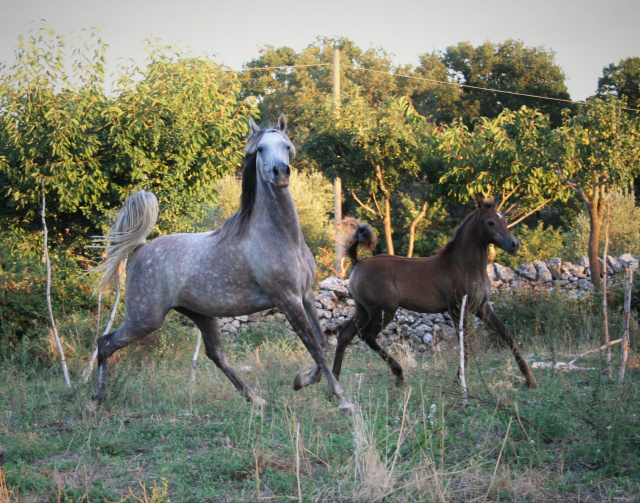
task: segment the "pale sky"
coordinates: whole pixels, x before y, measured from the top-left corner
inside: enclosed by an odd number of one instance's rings
[[[379,47],[392,54],[395,63],[417,65],[421,54],[443,50],[466,40],[477,46],[487,41],[498,43],[510,38],[521,40],[526,46],[543,48],[554,52],[556,63],[565,71],[566,83],[573,100],[582,100],[595,93],[602,68],[627,57],[640,56],[640,0],[528,0],[452,0],[448,1],[416,0],[327,0],[315,2],[300,0],[257,1],[249,0],[0,0],[0,61],[11,63],[19,35],[27,35],[32,21],[46,20],[48,27],[63,35],[93,27],[100,28],[102,38],[109,46],[107,61],[115,66],[116,58],[131,58],[141,64],[145,38],[159,38],[167,44],[190,48],[194,55],[214,54],[217,62],[237,69],[259,55],[259,48],[269,45],[290,47],[298,51],[313,43],[318,36],[349,38],[362,48]]]

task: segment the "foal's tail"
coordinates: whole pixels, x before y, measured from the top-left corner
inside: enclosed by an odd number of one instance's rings
[[[351,235],[351,236],[346,239],[343,244],[346,254],[351,260],[354,266],[358,261],[358,247],[362,246],[366,251],[370,252],[375,246],[377,241],[377,237],[376,235],[368,224],[360,224],[357,220],[350,218],[342,221],[348,224],[354,225],[355,229]]]
[[[91,272],[103,272],[102,276],[96,290],[100,292],[117,288],[121,265],[128,255],[139,246],[145,243],[147,237],[155,225],[158,215],[158,202],[155,194],[142,190],[131,195],[125,202],[107,236],[94,237],[93,240],[99,242],[107,242],[106,246],[98,246],[106,249],[106,255],[104,261],[98,266],[92,269]]]

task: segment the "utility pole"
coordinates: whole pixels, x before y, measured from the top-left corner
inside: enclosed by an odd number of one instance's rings
[[[341,200],[342,186],[340,177],[334,178],[334,207],[335,229],[335,268],[338,275],[342,274],[342,245],[339,239],[339,230],[338,226],[342,219],[342,207]],[[341,105],[340,96],[340,50],[334,47],[333,62],[333,91],[334,107],[336,115],[340,114]]]

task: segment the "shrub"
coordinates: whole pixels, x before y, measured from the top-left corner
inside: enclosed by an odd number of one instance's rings
[[[48,331],[49,322],[46,301],[46,266],[36,257],[35,253],[21,254],[18,246],[12,246],[12,236],[8,233],[1,233],[0,238],[4,244],[0,248],[0,262],[2,269],[0,276],[0,344],[4,349],[5,356],[28,343],[22,339],[44,338]],[[92,297],[92,284],[93,278],[80,276],[83,271],[78,265],[75,257],[54,251],[50,253],[52,272],[51,296],[54,315],[61,329],[63,318],[79,311],[93,310],[98,302]]]
[[[590,299],[579,300],[573,299],[558,291],[551,292],[531,290],[518,290],[509,292],[505,292],[495,296],[495,310],[499,317],[516,335],[519,342],[547,347],[552,353],[560,349],[564,350],[575,347],[590,341],[597,345],[601,332],[600,307]]]
[[[500,264],[514,268],[517,268],[520,264],[537,260],[545,261],[554,258],[562,256],[565,248],[563,234],[559,229],[555,229],[551,226],[545,226],[541,220],[535,227],[530,227],[526,225],[519,226],[513,230],[513,234],[520,240],[521,244],[519,252],[515,255],[511,255],[502,250],[498,249],[498,254],[496,260]]]

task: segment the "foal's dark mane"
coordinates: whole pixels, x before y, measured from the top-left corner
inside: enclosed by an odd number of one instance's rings
[[[295,149],[289,138],[283,132],[276,128],[271,129],[262,129],[253,133],[248,137],[246,146],[244,150],[245,157],[243,162],[242,185],[242,190],[240,204],[240,208],[222,224],[222,226],[213,233],[215,234],[219,233],[221,242],[228,238],[242,235],[251,216],[255,202],[257,189],[257,147],[263,135],[268,132],[277,132],[290,143],[292,156],[295,156]]]
[[[439,250],[437,254],[441,256],[447,255],[452,252],[459,243],[466,227],[471,221],[477,217],[479,210],[479,208],[474,211],[470,213],[456,229],[453,237],[444,247]],[[483,207],[492,207],[494,203],[494,199],[485,199],[482,203]]]

